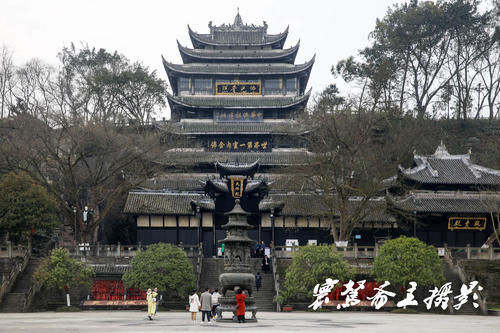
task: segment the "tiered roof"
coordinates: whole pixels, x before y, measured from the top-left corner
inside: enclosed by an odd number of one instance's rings
[[[226,123],[185,121],[169,124],[169,131],[177,134],[200,135],[238,134],[263,134],[284,135],[293,134],[298,135],[307,133],[311,131],[311,129],[304,126],[293,121],[287,122],[275,122],[241,123]]]
[[[242,163],[236,162],[226,163],[222,163],[218,161],[215,162],[215,167],[216,171],[222,176],[237,175],[247,175],[253,177],[257,171],[260,165],[258,160],[253,161],[255,162],[249,163]]]
[[[234,76],[235,74],[254,75],[268,75],[304,73],[304,75],[308,75],[315,60],[315,55],[311,60],[303,64],[275,63],[193,63],[179,65],[168,62],[162,57],[164,67],[171,81],[171,76],[182,74],[204,75],[206,74],[229,75]]]
[[[454,213],[458,214],[467,213],[482,213],[487,214],[500,210],[500,197],[498,194],[490,193],[456,192],[449,191],[437,192],[415,192],[410,192],[410,193],[402,199],[394,200],[391,205],[396,209],[408,212],[427,213]]]
[[[445,145],[441,142],[434,154],[425,156],[414,154],[414,163],[413,167],[406,169],[400,166],[397,176],[387,181],[393,185],[398,181],[414,186],[416,189],[399,198],[391,198],[391,205],[394,209],[408,212],[425,213],[482,213],[487,214],[500,208],[500,195],[496,192],[500,187],[500,170],[491,169],[472,163],[470,158],[471,152],[461,155],[453,155],[449,153]]]
[[[194,207],[198,206],[206,210],[214,210],[215,208],[213,201],[202,194],[194,193],[184,193],[157,191],[133,191],[129,193],[123,212],[131,214],[172,215],[193,215]],[[304,193],[298,193],[294,194],[270,194],[267,199],[263,200],[259,206],[259,211],[268,211],[272,208],[281,210],[281,215],[288,216],[315,216],[324,217],[329,215],[329,209],[323,203],[318,194]],[[395,222],[395,218],[386,213],[386,201],[380,197],[369,201],[366,205],[366,212],[362,222],[381,222],[390,223]],[[352,201],[352,210],[360,203],[358,201]]]
[[[188,26],[189,35],[194,47],[200,49],[218,47],[232,45],[236,45],[244,47],[265,47],[277,49],[282,49],[288,35],[289,28],[287,27],[282,33],[276,34],[267,34],[267,24],[264,22],[263,26],[256,26],[243,24],[241,17],[238,13],[233,24],[217,26],[213,26],[211,21],[209,24],[210,34],[201,34],[194,31]]]
[[[311,93],[310,89],[306,94],[299,96],[241,96],[235,97],[231,96],[209,95],[202,95],[176,96],[169,94],[166,95],[171,109],[175,104],[189,108],[198,109],[205,109],[212,110],[213,108],[224,109],[268,109],[301,107],[306,105]]]
[[[471,162],[470,157],[470,150],[467,154],[461,155],[453,155],[448,152],[442,141],[433,155],[425,156],[414,154],[414,166],[410,168],[406,169],[400,166],[398,177],[404,180],[408,180],[424,187],[431,184],[458,185],[496,187],[500,187],[500,171],[477,165]]]
[[[174,150],[165,152],[157,161],[163,165],[175,167],[180,166],[205,165],[212,165],[217,161],[246,163],[250,163],[259,160],[261,166],[268,167],[284,167],[294,165],[304,165],[309,163],[313,154],[302,149],[292,149],[280,151],[275,150],[271,153],[263,152],[215,152],[191,149],[189,150]]]
[[[261,62],[270,63],[276,63],[276,62],[293,64],[295,60],[300,44],[300,42],[288,49],[256,49],[252,50],[244,49],[192,49],[182,46],[178,41],[178,46],[182,59],[185,64],[199,62],[197,63],[228,62],[237,61],[241,63],[257,63]]]

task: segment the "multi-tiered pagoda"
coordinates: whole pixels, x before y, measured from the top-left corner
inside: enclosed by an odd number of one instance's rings
[[[284,32],[277,34],[268,34],[266,22],[261,26],[244,24],[238,12],[233,24],[216,26],[209,22],[209,34],[199,34],[189,29],[189,33],[194,49],[178,45],[184,64],[172,64],[163,58],[163,63],[173,92],[168,97],[172,121],[169,130],[194,140],[197,154],[192,154],[192,151],[178,151],[174,158],[170,155],[166,160],[182,164],[198,164],[209,163],[207,172],[212,169],[213,161],[235,162],[252,162],[259,159],[262,166],[285,165],[304,156],[305,152],[296,138],[305,132],[304,128],[295,122],[295,118],[303,112],[310,95],[306,89],[314,58],[303,64],[293,64],[300,44],[284,50],[284,46],[288,33],[288,27]]]

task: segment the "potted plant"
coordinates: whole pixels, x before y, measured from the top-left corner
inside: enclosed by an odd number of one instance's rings
[[[285,295],[287,293],[280,292],[280,295],[274,297],[273,301],[278,304],[281,308],[282,312],[289,312],[293,311],[293,306],[288,303],[289,299],[290,298]]]

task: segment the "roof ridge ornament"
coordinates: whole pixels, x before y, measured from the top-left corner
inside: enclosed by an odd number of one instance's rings
[[[244,25],[241,17],[239,11],[239,7],[237,7],[237,13],[234,20],[233,26],[234,28],[238,28],[243,26]],[[236,30],[238,29],[234,29]]]
[[[451,156],[448,151],[442,140],[441,141],[434,154],[434,157],[440,159],[446,158]]]

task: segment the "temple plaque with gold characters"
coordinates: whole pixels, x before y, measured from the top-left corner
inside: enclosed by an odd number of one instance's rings
[[[272,150],[271,139],[270,137],[249,138],[241,137],[229,137],[227,138],[222,137],[218,138],[212,138],[207,141],[207,151],[234,152],[269,152]]]
[[[229,177],[230,179],[230,183],[231,191],[233,198],[237,199],[243,197],[244,183],[245,178],[243,177],[236,177],[232,176],[234,177]]]
[[[261,94],[261,82],[216,82],[216,94],[219,95],[257,95]]]
[[[264,120],[263,115],[263,111],[214,111],[214,120],[217,122],[263,122]]]
[[[475,230],[482,231],[486,229],[487,219],[486,217],[450,217],[448,223],[448,230],[452,231],[457,230]]]

